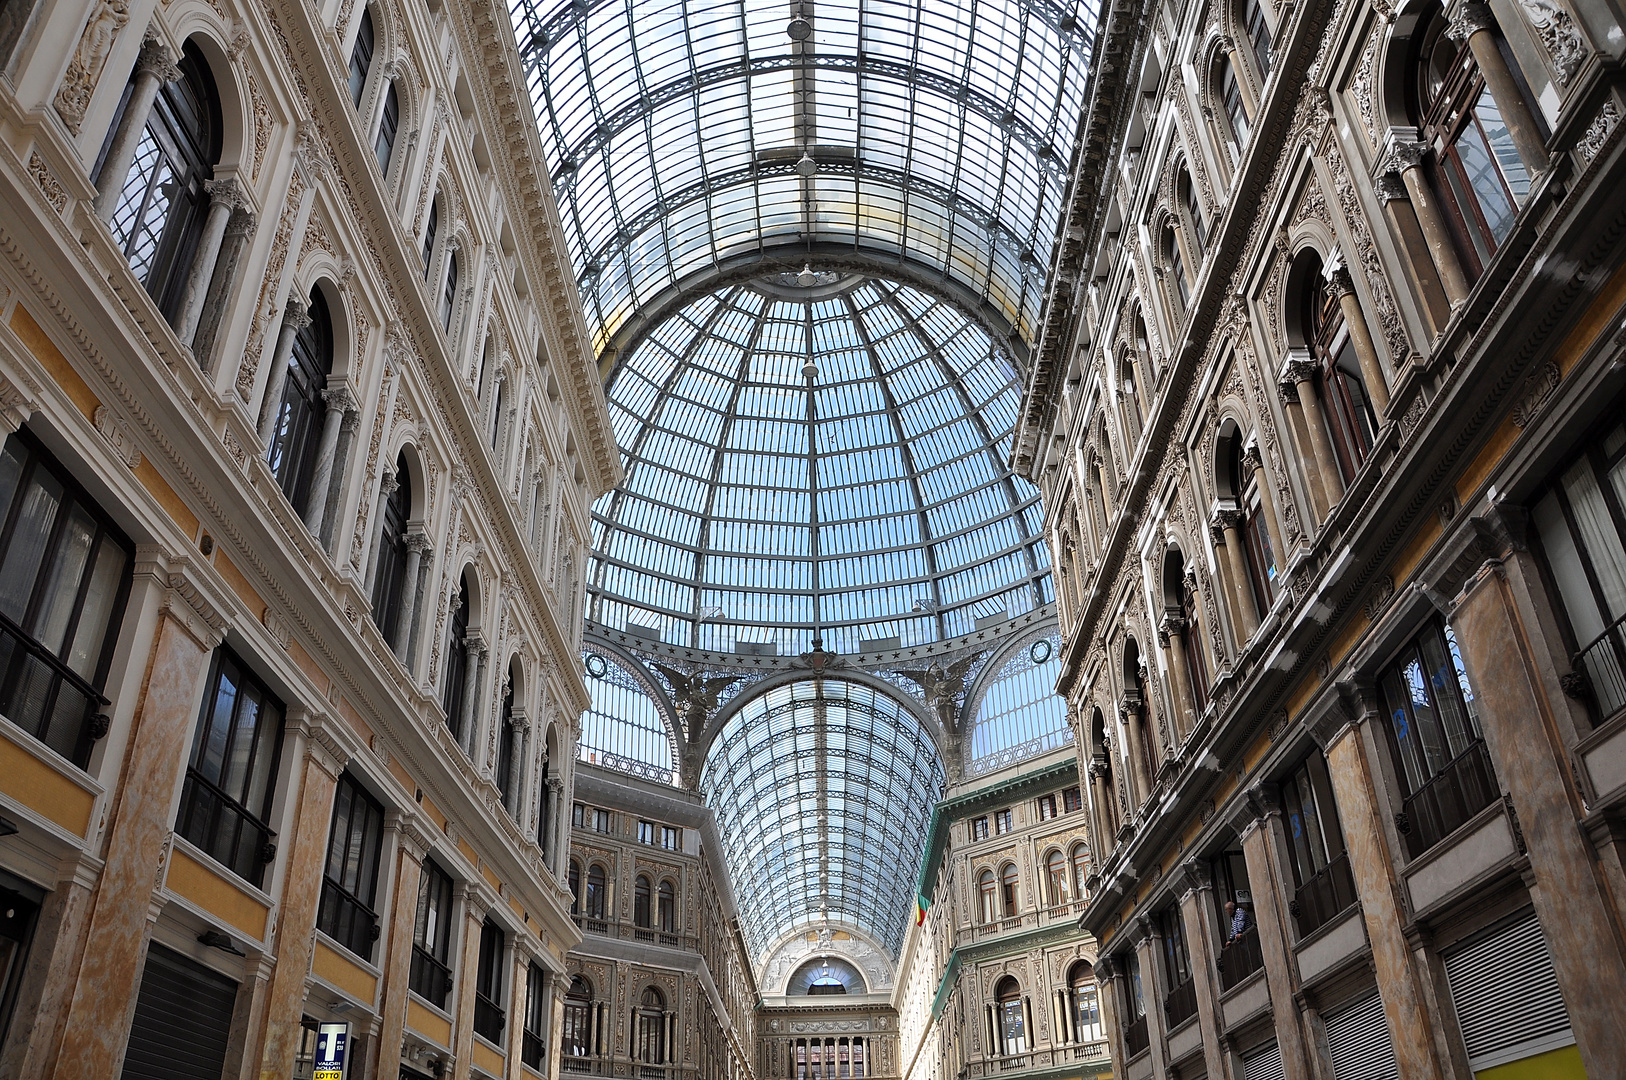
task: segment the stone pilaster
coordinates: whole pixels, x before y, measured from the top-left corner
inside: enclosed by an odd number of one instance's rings
[[[396,834],[395,880],[383,961],[383,982],[380,1007],[381,1029],[372,1080],[393,1080],[402,1046],[409,989],[413,939],[422,875],[422,863],[432,845],[432,836],[424,823],[413,816],[401,818]]]

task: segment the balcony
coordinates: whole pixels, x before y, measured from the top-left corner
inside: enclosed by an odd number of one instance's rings
[[[0,614],[0,713],[83,770],[87,765],[94,742],[106,734],[109,718],[101,711],[110,701],[67,665],[26,634],[8,618]]]
[[[476,992],[475,999],[474,1020],[473,1025],[475,1033],[498,1045],[502,1044],[503,1032],[505,1025],[505,1012],[482,994]]]
[[[634,923],[584,916],[578,913],[572,916],[577,925],[586,932],[612,938],[650,944],[658,944],[664,947],[689,951],[698,951],[697,939],[692,935],[674,933],[656,928],[639,926]]]
[[[1124,1032],[1126,1051],[1132,1057],[1149,1048],[1150,1042],[1147,1016],[1143,1015],[1125,1027]]]
[[[1411,858],[1418,857],[1466,822],[1476,813],[1499,797],[1499,791],[1487,750],[1482,740],[1476,740],[1403,803],[1404,813],[1397,815],[1396,826],[1405,838]]]
[[[1224,948],[1216,962],[1219,971],[1222,990],[1230,990],[1263,966],[1257,926],[1250,926],[1228,946]]]
[[[957,934],[956,947],[962,947],[1020,931],[1035,929],[1060,922],[1075,923],[1087,905],[1087,901],[1077,901],[1037,910],[1023,912],[1013,916],[1000,918],[990,922],[977,923],[961,928]]]
[[[1177,1027],[1195,1014],[1197,1009],[1196,982],[1194,978],[1189,978],[1184,982],[1173,988],[1165,997],[1164,1005],[1170,1031]]]
[[[1075,1069],[1081,1063],[1097,1063],[1104,1065],[1109,1064],[1109,1048],[1105,1039],[1060,1047],[1035,1050],[1020,1054],[998,1056],[987,1060],[969,1062],[959,1071],[958,1080],[971,1080],[975,1078],[996,1076],[1022,1070],[1042,1070],[1056,1068]]]
[[[452,977],[450,969],[419,946],[414,945],[409,975],[409,990],[444,1010],[452,982]]]
[[[1615,621],[1591,642],[1577,652],[1572,658],[1572,670],[1585,673],[1587,687],[1597,706],[1596,720],[1601,723],[1626,706],[1626,615]]]
[[[1297,889],[1289,905],[1301,938],[1306,937],[1327,923],[1358,900],[1347,854],[1341,854]]]

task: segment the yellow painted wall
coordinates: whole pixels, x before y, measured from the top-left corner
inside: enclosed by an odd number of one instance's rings
[[[183,850],[176,849],[172,852],[166,883],[171,892],[183,897],[256,940],[264,940],[269,908],[212,867],[194,858]]]
[[[37,758],[14,739],[21,738],[10,730],[0,730],[0,792],[78,836],[84,836],[90,823],[95,796]]]
[[[477,1041],[473,1044],[472,1060],[474,1065],[494,1076],[505,1076],[505,1057],[495,1052],[485,1045]]]
[[[1476,1080],[1588,1080],[1577,1046],[1573,1045],[1476,1072]]]
[[[417,1001],[409,999],[406,1019],[407,1027],[429,1038],[441,1046],[450,1049],[451,1045],[452,1027],[450,1022],[432,1012],[429,1008]]]
[[[377,981],[375,977],[346,955],[318,940],[316,944],[312,970],[319,976],[362,1002],[372,1003],[375,999]]]

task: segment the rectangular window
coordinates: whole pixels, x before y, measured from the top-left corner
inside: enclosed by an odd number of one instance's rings
[[[25,432],[9,436],[0,450],[0,713],[80,768],[87,766],[95,740],[105,733],[107,700],[101,692],[129,588],[133,547],[50,456]]]
[[[1055,794],[1047,794],[1037,799],[1038,809],[1038,817],[1040,821],[1047,821],[1053,819],[1057,816],[1057,799]]]
[[[1343,842],[1325,758],[1318,752],[1312,753],[1282,785],[1282,800],[1289,855],[1297,890],[1291,907],[1301,936],[1308,935],[1354,903],[1356,898],[1351,870]]]
[[[1013,818],[1011,809],[1003,809],[994,814],[995,831],[996,835],[1003,835],[1009,833],[1013,830]]]
[[[1405,838],[1412,858],[1420,855],[1498,797],[1498,786],[1477,723],[1472,694],[1451,627],[1435,620],[1410,642],[1380,675],[1379,686],[1388,718],[1385,727],[1405,800],[1396,824]]]
[[[640,820],[637,826],[637,839],[639,843],[650,845],[658,844],[658,827],[655,823]]]
[[[1181,911],[1177,906],[1170,906],[1164,910],[1160,918],[1162,928],[1165,974],[1170,989],[1165,996],[1165,1010],[1171,1030],[1196,1013],[1195,985]]]
[[[503,1000],[503,968],[505,961],[505,934],[488,919],[482,925],[480,939],[475,991],[474,1029],[477,1034],[496,1044],[501,1044],[505,1022],[505,1012],[499,1003]]]
[[[260,885],[264,866],[275,856],[274,833],[268,825],[281,746],[284,711],[282,705],[228,648],[223,646],[215,652],[187,770],[175,831],[255,887]]]
[[[409,981],[411,991],[438,1007],[444,1008],[453,981],[449,965],[450,937],[453,915],[453,898],[452,879],[431,859],[425,859],[422,868],[422,878],[413,939],[414,944]]]
[[[1220,939],[1220,954],[1217,963],[1222,989],[1229,990],[1261,968],[1263,963],[1253,912],[1253,904],[1245,860],[1241,850],[1224,851],[1211,861],[1214,900]]]
[[[971,825],[971,834],[973,840],[979,840],[986,839],[989,835],[989,821],[987,816],[983,816],[972,820]]]
[[[33,885],[0,870],[0,1043],[5,1038],[16,1003],[27,961],[39,910],[45,894]]]
[[[585,823],[585,806],[579,802],[572,805],[572,823],[573,827],[584,827]]]
[[[1063,790],[1063,804],[1064,812],[1071,813],[1083,808],[1080,788],[1076,786]]]
[[[611,833],[611,815],[608,810],[593,808],[590,815],[590,826],[592,831],[603,834]]]
[[[533,962],[527,966],[527,991],[523,1033],[522,1060],[524,1064],[541,1071],[545,1055],[545,1044],[543,1038],[546,1004],[543,969]]]
[[[347,772],[340,777],[336,790],[329,844],[321,891],[317,928],[371,963],[374,943],[380,933],[375,909],[378,873],[383,839],[383,806]]]
[[[671,826],[661,826],[660,846],[668,850],[682,850],[681,828]]]

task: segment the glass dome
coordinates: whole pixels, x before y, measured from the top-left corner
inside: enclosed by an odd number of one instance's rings
[[[595,504],[588,618],[599,625],[678,645],[727,652],[795,654],[807,651],[817,635],[831,652],[870,652],[954,638],[1050,603],[1052,590],[1038,491],[1007,466],[1021,385],[1008,359],[960,309],[911,286],[862,276],[847,276],[798,287],[776,278],[735,285],[699,297],[657,326],[612,372],[607,396],[627,479]]]

